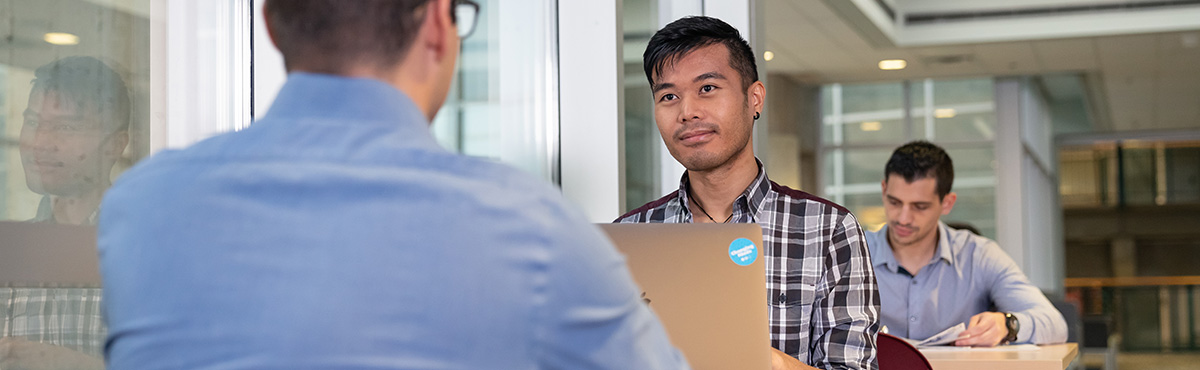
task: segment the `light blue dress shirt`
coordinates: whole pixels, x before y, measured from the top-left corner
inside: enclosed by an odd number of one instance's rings
[[[922,340],[960,323],[967,324],[972,316],[987,311],[993,304],[998,311],[1011,313],[1018,318],[1019,326],[1017,343],[1049,344],[1066,342],[1067,334],[1066,321],[1038,288],[1032,284],[1015,263],[994,241],[967,231],[953,229],[939,221],[937,249],[931,261],[913,277],[899,265],[888,242],[886,225],[876,232],[868,232],[866,236],[880,292],[882,309],[881,322],[891,334],[911,339]]]
[[[379,81],[293,73],[266,116],[244,131],[214,137],[185,150],[160,153],[127,172],[108,193],[101,208],[99,241],[109,333],[105,352],[111,369],[680,369],[688,366],[640,295],[623,260],[599,230],[567,207],[556,188],[503,165],[446,151],[433,140],[426,119],[406,95]]]

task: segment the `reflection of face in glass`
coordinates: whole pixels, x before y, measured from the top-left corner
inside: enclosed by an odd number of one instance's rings
[[[123,130],[113,130],[113,125],[103,122],[102,111],[95,102],[77,102],[57,92],[35,87],[30,96],[29,105],[25,112],[20,138],[20,152],[28,186],[33,191],[44,195],[75,196],[104,189],[110,184],[109,173],[125,147],[127,136]]]

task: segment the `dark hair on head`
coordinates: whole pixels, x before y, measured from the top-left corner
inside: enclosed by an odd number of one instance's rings
[[[296,68],[318,73],[341,74],[354,67],[385,68],[399,63],[406,55],[426,14],[423,7],[431,0],[267,0],[263,11],[273,39],[284,58],[286,68],[290,71]]]
[[[729,52],[729,64],[741,77],[743,91],[753,83],[759,81],[755,56],[746,40],[742,38],[737,29],[718,19],[705,16],[689,16],[671,22],[653,35],[643,56],[643,62],[646,76],[652,87],[655,83],[654,77],[662,74],[664,68],[673,64],[689,53],[699,48],[715,44],[724,45]]]
[[[129,92],[121,75],[103,62],[93,57],[81,56],[74,56],[56,60],[40,67],[35,70],[35,78],[32,82],[34,93],[54,93],[60,98],[60,104],[69,104],[77,111],[87,115],[99,115],[100,121],[112,132],[127,130],[129,126],[131,105]]]
[[[942,198],[951,191],[954,178],[954,172],[952,160],[941,147],[924,140],[918,140],[906,144],[896,149],[885,166],[885,181],[893,174],[902,176],[906,182],[912,182],[919,179],[930,178],[936,179],[938,197]]]

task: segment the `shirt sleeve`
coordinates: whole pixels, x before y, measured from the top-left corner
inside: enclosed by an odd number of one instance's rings
[[[1064,343],[1067,338],[1067,328],[1065,320],[1061,314],[1037,287],[1033,285],[1012,259],[994,242],[990,240],[980,247],[981,255],[979,259],[980,272],[992,274],[990,298],[1001,312],[1011,313],[1018,318],[1019,328],[1016,343],[1049,344]]]
[[[879,330],[880,299],[867,244],[863,232],[853,215],[846,213],[839,221],[831,237],[825,261],[823,282],[817,288],[826,290],[826,295],[815,304],[808,363],[817,368],[832,369],[877,369],[875,338]]]
[[[643,301],[623,258],[595,226],[581,222],[576,226],[566,227],[552,239],[546,289],[541,317],[542,328],[538,333],[543,351],[539,357],[543,368],[552,369],[689,369],[688,364],[680,352],[671,344],[661,323]]]

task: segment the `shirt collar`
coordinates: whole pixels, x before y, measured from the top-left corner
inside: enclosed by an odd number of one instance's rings
[[[873,256],[874,266],[884,266],[890,271],[894,273],[898,272],[899,267],[889,242],[887,233],[888,225],[885,224],[878,232],[878,243],[874,244],[879,247],[870,250],[871,255]],[[953,249],[950,243],[947,226],[943,222],[939,221],[937,227],[938,241],[934,256],[929,263],[932,263],[938,259],[945,261],[949,265],[957,267],[954,261],[953,253]]]
[[[953,256],[954,250],[951,244],[950,236],[948,232],[949,230],[947,225],[940,220],[938,223],[938,233],[939,237],[937,250],[936,252],[937,256],[951,265],[955,265]]]
[[[759,160],[755,157],[755,161],[758,169],[758,173],[755,178],[750,184],[734,202],[734,213],[736,214],[740,207],[748,213],[755,222],[759,211],[764,207],[771,189],[771,182],[767,176],[765,168]],[[681,219],[685,222],[692,222],[692,215],[689,206],[688,198],[689,194],[690,182],[686,169],[681,178],[677,199],[681,206]]]
[[[286,82],[280,90],[265,117],[292,118],[338,118],[339,124],[345,121],[365,122],[392,121],[399,119],[411,120],[428,125],[429,121],[405,93],[382,81],[369,78],[361,78],[301,72],[294,72],[289,74]]]
[[[35,217],[28,221],[34,223],[57,223],[54,217],[52,200],[50,196],[44,195],[39,203],[39,205]],[[99,210],[97,207],[86,220],[84,225],[96,225],[98,220]]]

